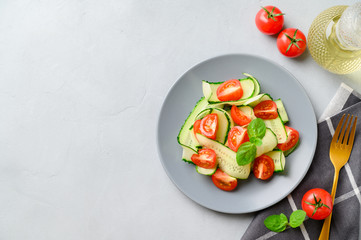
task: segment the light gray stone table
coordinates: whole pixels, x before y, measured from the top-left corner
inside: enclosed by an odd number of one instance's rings
[[[286,27],[297,27],[307,34],[312,21],[322,10],[334,5],[351,4],[356,1],[327,0],[281,1],[187,0],[183,1],[109,0],[105,1],[85,0],[2,0],[0,4],[0,220],[0,240],[56,240],[175,239],[240,239],[254,214],[232,215],[217,213],[199,206],[180,192],[172,183],[161,166],[157,152],[155,132],[160,107],[169,89],[182,74],[195,64],[208,58],[229,53],[246,53],[262,56],[277,62],[292,73],[306,88],[318,118],[342,81],[361,91],[360,75],[340,76],[326,72],[315,63],[308,52],[298,59],[287,59],[277,51],[275,38],[263,35],[255,28],[254,18],[261,5],[275,4],[286,13]]]

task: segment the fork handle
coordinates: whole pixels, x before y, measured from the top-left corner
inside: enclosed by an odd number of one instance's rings
[[[329,239],[330,223],[331,225],[332,211],[331,214],[325,219],[319,238],[319,240],[327,240]],[[335,195],[338,182],[339,174],[339,169],[335,170],[333,185],[331,194],[332,200],[333,204],[334,203]]]

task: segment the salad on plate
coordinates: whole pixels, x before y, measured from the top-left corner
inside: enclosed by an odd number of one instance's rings
[[[200,174],[211,176],[214,185],[225,191],[232,191],[237,187],[238,179],[247,179],[252,172],[255,177],[262,180],[271,179],[274,173],[285,171],[286,157],[296,149],[299,143],[299,131],[286,125],[289,121],[288,115],[281,99],[274,100],[269,93],[261,93],[260,83],[252,75],[245,73],[246,78],[240,79],[232,79],[221,82],[212,82],[202,81],[203,95],[188,116],[180,130],[177,139],[183,149],[182,160],[195,165],[196,171]]]

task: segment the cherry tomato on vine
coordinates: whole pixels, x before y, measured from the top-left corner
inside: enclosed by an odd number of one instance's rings
[[[262,9],[256,14],[255,21],[257,28],[263,33],[267,35],[272,35],[277,33],[280,32],[283,26],[284,22],[284,16],[283,18],[284,13],[281,12],[277,7],[273,6],[265,6],[267,7],[262,7]]]
[[[316,220],[320,220],[324,219],[330,215],[332,211],[333,207],[333,203],[331,195],[326,191],[323,189],[319,188],[315,188],[310,190],[305,193],[302,199],[302,209],[306,212],[307,216],[311,218]]]
[[[289,57],[291,58],[300,56],[305,50],[306,48],[306,38],[304,34],[298,29],[293,28],[289,28],[284,30],[278,35],[277,40],[277,46],[279,50],[284,56]]]

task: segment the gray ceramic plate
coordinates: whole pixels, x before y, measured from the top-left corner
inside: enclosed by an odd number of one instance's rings
[[[180,190],[188,197],[204,207],[217,211],[227,213],[247,213],[263,209],[278,202],[287,196],[301,181],[308,170],[313,158],[317,139],[317,124],[313,108],[307,95],[300,83],[286,70],[272,61],[256,56],[240,54],[233,54],[216,57],[205,61],[195,66],[188,71],[173,85],[164,102],[160,113],[157,132],[159,157],[169,177]],[[286,158],[286,167],[284,172],[275,174],[269,181],[258,180],[251,174],[248,180],[239,180],[237,190],[230,192],[222,191],[213,185],[211,177],[198,174],[195,169],[194,165],[188,164],[181,160],[182,148],[177,142],[177,135],[184,121],[196,103],[202,95],[201,80],[218,82],[236,78],[243,78],[243,72],[251,74],[259,80],[262,93],[269,93],[275,99],[281,98],[289,115],[290,121],[288,125],[297,129],[300,133],[301,143],[296,151]]]

